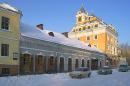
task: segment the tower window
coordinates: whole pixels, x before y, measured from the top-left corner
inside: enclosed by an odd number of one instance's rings
[[[87,28],[83,27],[83,31],[84,30]]]
[[[88,29],[90,29],[90,26],[88,26]]]
[[[9,30],[9,18],[5,17],[2,17],[1,28],[5,30]]]
[[[81,22],[82,20],[82,18],[80,16],[78,19],[78,22]]]

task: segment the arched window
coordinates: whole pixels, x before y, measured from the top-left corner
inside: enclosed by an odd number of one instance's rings
[[[82,61],[82,67],[84,67],[84,63],[85,63],[83,58]]]
[[[83,30],[86,30],[86,27],[83,27]]]
[[[78,22],[81,22],[82,20],[81,16],[79,17],[78,18]]]
[[[90,26],[88,26],[88,29],[90,29]]]
[[[50,58],[50,65],[53,65],[54,57],[52,55]]]

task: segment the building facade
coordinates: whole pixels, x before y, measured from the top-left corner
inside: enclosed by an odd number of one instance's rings
[[[39,29],[44,33],[37,32],[37,28],[32,28],[28,26],[22,25],[24,27],[21,27],[22,31],[22,34],[20,44],[21,42],[20,49],[21,56],[20,59],[20,63],[21,65],[20,70],[21,74],[32,73],[48,73],[65,72],[74,70],[79,67],[88,67],[91,69],[96,69],[106,64],[105,63],[106,58],[105,54],[98,52],[94,50],[93,51],[89,50],[87,50],[73,46],[72,46],[65,44],[59,43],[59,39],[58,41],[56,41],[60,36],[60,39],[69,39],[67,38],[60,33],[51,32],[54,34],[53,35],[49,35],[50,31],[43,30]],[[44,38],[49,38],[50,40],[42,38],[41,36],[46,37]],[[37,34],[39,34],[38,38],[34,35]],[[31,34],[32,32],[36,32],[34,33],[36,34]],[[54,39],[52,43],[52,38]],[[70,43],[71,45],[71,42],[67,42]],[[27,30],[28,28],[28,32]],[[63,36],[63,38],[61,37]],[[40,37],[40,41],[39,39]],[[30,34],[29,33],[30,31]]]
[[[3,3],[1,4],[0,5],[0,76],[3,75],[8,75],[27,74],[31,74],[48,73],[65,72],[74,70],[78,67],[88,67],[91,69],[96,69],[104,65],[105,65],[106,55],[98,50],[97,48],[88,46],[86,43],[83,43],[78,40],[73,40],[66,37],[60,33],[44,30],[43,25],[44,24],[37,25],[37,28],[21,23],[20,19],[22,15],[21,11],[20,11],[13,7],[7,4]]]
[[[1,4],[0,5],[0,74],[8,74],[9,72],[13,75],[17,74],[18,73],[17,69],[18,70],[19,61],[18,57],[19,53],[19,49],[20,33],[20,24],[21,12],[18,10],[17,10],[9,5],[4,3],[3,3]],[[8,7],[12,9],[13,10],[11,10],[5,7]]]
[[[69,38],[76,39],[77,39],[86,43],[89,43],[89,46],[94,46],[99,49],[103,52],[108,55],[111,64],[114,65],[117,63],[115,62],[119,60],[117,56],[118,56],[118,35],[117,31],[116,31],[114,26],[106,24],[105,22],[94,15],[87,14],[89,13],[84,9],[83,5],[77,13],[76,18],[76,23],[74,27],[72,29],[68,34]]]

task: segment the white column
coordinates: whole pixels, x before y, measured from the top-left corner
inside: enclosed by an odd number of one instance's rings
[[[91,59],[89,59],[89,68],[91,72]]]
[[[35,73],[35,65],[36,67],[35,62],[35,55],[32,55],[31,59],[32,57],[33,59],[33,73]]]
[[[87,67],[87,59],[85,57],[84,61],[85,59],[85,67]]]
[[[76,70],[75,69],[75,60],[76,59],[72,58],[72,71]]]
[[[45,70],[47,73],[48,69],[48,60],[49,56],[46,56],[45,59]]]
[[[68,71],[68,58],[64,58],[64,71]]]
[[[101,62],[98,58],[98,68],[100,68],[101,67],[100,62]]]
[[[60,57],[57,57],[57,72],[59,72],[60,68]]]
[[[81,61],[82,59],[80,57],[79,62],[79,67],[81,67],[82,63]]]

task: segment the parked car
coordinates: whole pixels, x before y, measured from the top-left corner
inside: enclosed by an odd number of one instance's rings
[[[82,79],[80,78],[90,77],[91,73],[89,69],[86,67],[81,67],[79,68],[78,68],[74,71],[69,73],[69,76],[72,78],[77,78]]]
[[[103,75],[113,74],[112,73],[112,69],[108,66],[104,66],[102,67],[98,70],[98,74]]]
[[[129,68],[127,64],[121,64],[119,67],[118,71],[121,72],[128,72]]]
[[[128,66],[128,70],[130,70],[130,66]]]

